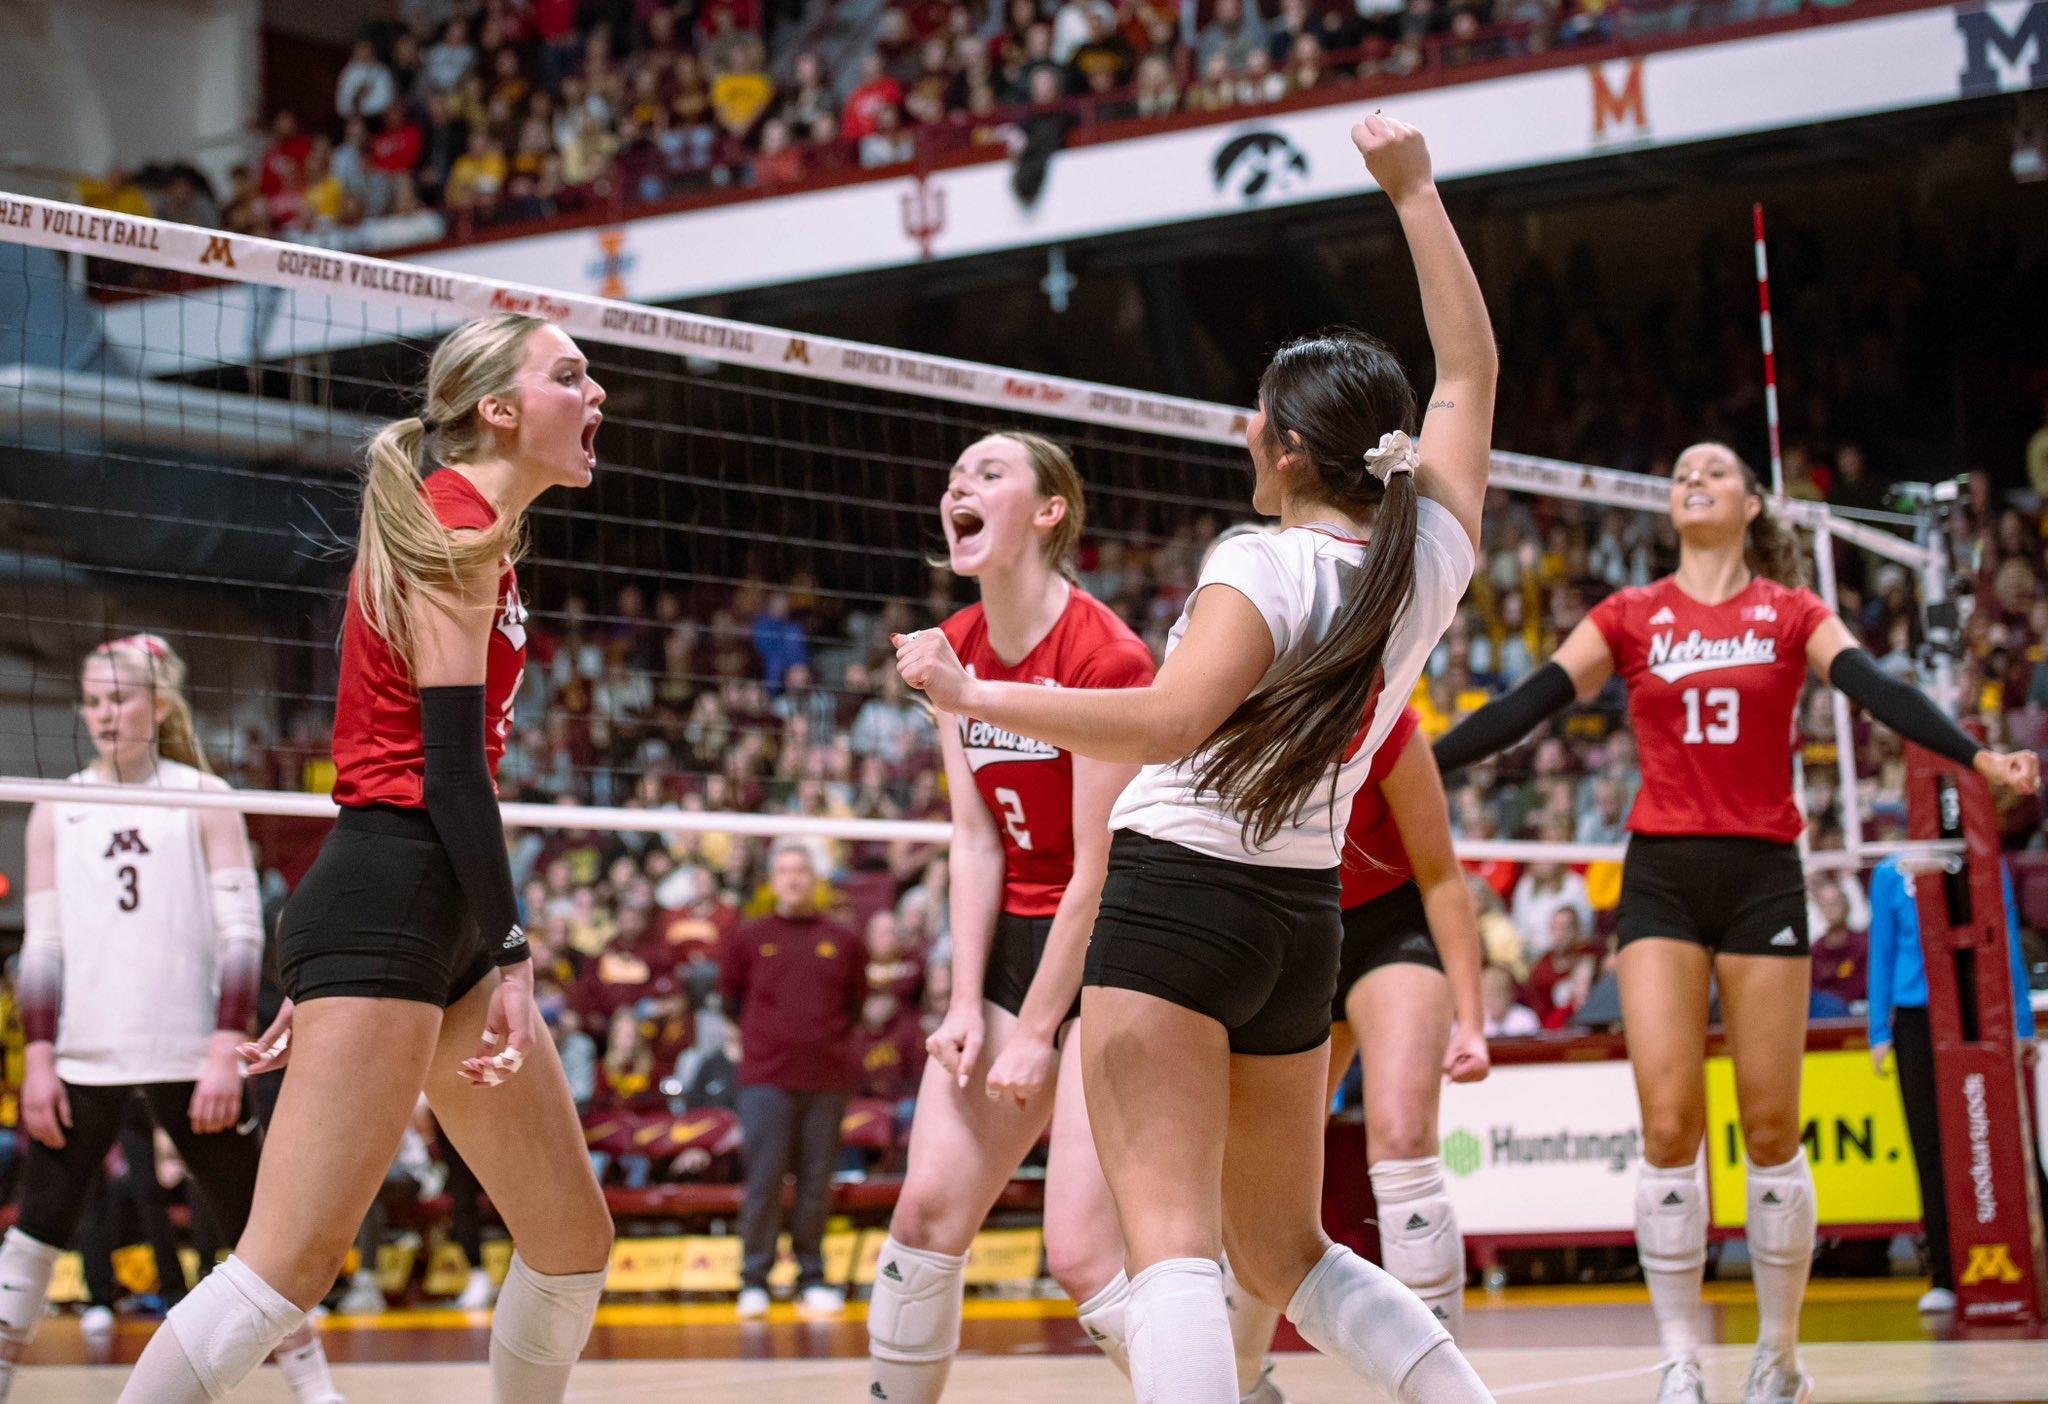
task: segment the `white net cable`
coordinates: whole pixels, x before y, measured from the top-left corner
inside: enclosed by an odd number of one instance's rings
[[[621,410],[600,451],[610,497],[542,511],[533,569],[559,611],[569,597],[642,581],[652,589],[779,587],[801,569],[817,597],[851,611],[879,611],[916,600],[944,466],[981,429],[1022,422],[1073,444],[1090,492],[1090,539],[1172,551],[1245,512],[1241,445],[1250,411],[599,298],[0,194],[0,254],[15,245],[15,266],[0,268],[0,458],[14,456],[15,509],[94,514],[95,523],[142,516],[185,539],[210,527],[200,503],[129,510],[112,501],[80,502],[53,478],[88,453],[132,470],[202,458],[213,489],[298,493],[345,515],[351,462],[370,426],[399,412],[429,338],[471,315],[514,309],[554,319],[590,349]],[[52,561],[26,544],[15,550],[14,647],[36,660],[27,711],[68,714],[79,648],[132,624],[110,596],[210,587],[224,600],[273,585],[212,562]],[[310,732],[332,694],[333,624],[345,554],[330,531],[327,561],[276,587],[294,626],[215,630],[220,671],[195,665],[195,705],[283,710]],[[949,826],[926,815],[873,819],[804,812],[508,802],[510,825],[942,843]],[[335,812],[325,795],[271,787],[200,796],[70,784],[53,774],[38,736],[29,773],[0,774],[0,801],[169,803],[318,818]],[[1499,452],[1495,487],[1571,503],[1663,513],[1670,486],[1661,478]],[[1777,506],[1819,544],[1818,584],[1832,606],[1831,540],[1922,572],[1929,554],[1908,540],[1804,501]],[[1618,859],[1615,845],[1460,841],[1466,857],[1580,863]],[[298,518],[242,524],[275,551],[302,552],[309,528]],[[1852,826],[1844,852],[1813,855],[1816,866],[1857,866],[1905,845],[1866,845]],[[88,317],[108,359],[83,367],[72,343]],[[1844,794],[1856,792],[1852,747],[1841,746]],[[49,250],[67,262],[39,269],[22,250]],[[1848,736],[1846,705],[1836,700],[1837,735]],[[55,340],[58,355],[35,355],[37,338]]]

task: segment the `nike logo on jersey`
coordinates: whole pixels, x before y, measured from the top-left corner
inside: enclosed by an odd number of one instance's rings
[[[1769,944],[1775,947],[1795,947],[1798,943],[1796,935],[1792,929],[1788,927],[1781,930],[1770,938]]]
[[[1661,608],[1653,614],[1648,622],[1650,627],[1675,625],[1675,615],[1671,608],[1667,606]]]
[[[1737,638],[1708,639],[1696,628],[1681,640],[1671,633],[1652,634],[1648,655],[1648,671],[1667,683],[1700,673],[1739,667],[1773,664],[1776,660],[1776,638],[1758,636],[1752,628]]]
[[[85,821],[92,816],[84,813],[70,814],[66,816],[66,822],[72,824],[77,824]]]
[[[1058,748],[976,719],[963,717],[959,721],[962,746],[971,770],[977,771],[987,764],[1055,760],[1061,755]]]

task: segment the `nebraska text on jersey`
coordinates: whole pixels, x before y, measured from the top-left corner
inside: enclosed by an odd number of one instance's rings
[[[1681,640],[1671,633],[1652,634],[1649,644],[1647,666],[1650,672],[1667,683],[1698,673],[1745,666],[1770,664],[1776,661],[1776,638],[1760,637],[1753,628],[1737,638],[1706,639],[1700,630],[1694,629]]]
[[[959,723],[962,745],[971,770],[978,771],[987,764],[1059,759],[1061,752],[1050,744],[1020,735],[975,718],[961,716]]]

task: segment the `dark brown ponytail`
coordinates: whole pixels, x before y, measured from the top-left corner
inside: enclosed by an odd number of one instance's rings
[[[1291,343],[1278,352],[1262,378],[1260,394],[1271,449],[1300,454],[1311,465],[1321,496],[1351,515],[1373,512],[1371,539],[1360,565],[1345,583],[1345,597],[1328,633],[1292,673],[1244,701],[1207,741],[1196,779],[1199,786],[1230,797],[1251,848],[1270,843],[1341,759],[1367,717],[1367,709],[1381,684],[1381,665],[1390,634],[1412,593],[1419,499],[1413,474],[1396,474],[1382,487],[1365,460],[1387,431],[1412,429],[1416,400],[1406,374],[1389,348],[1359,332],[1341,329]]]

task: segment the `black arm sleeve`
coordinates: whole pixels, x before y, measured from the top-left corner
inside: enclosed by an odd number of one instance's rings
[[[1576,699],[1576,689],[1566,671],[1555,662],[1547,662],[1511,691],[1483,706],[1434,744],[1433,753],[1440,770],[1447,775],[1515,745],[1544,720],[1568,707]]]
[[[1970,767],[1983,747],[1954,723],[1922,691],[1885,673],[1863,649],[1850,647],[1837,654],[1829,669],[1829,681],[1841,692],[1901,736],[1963,766]]]
[[[424,806],[444,847],[494,964],[511,966],[529,958],[528,942],[519,921],[502,820],[486,757],[483,685],[424,688],[419,692],[424,747]]]

